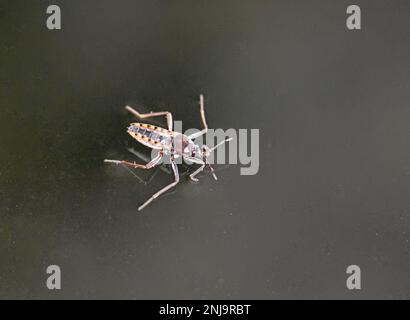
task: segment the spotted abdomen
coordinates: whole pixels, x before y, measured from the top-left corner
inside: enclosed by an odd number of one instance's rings
[[[169,144],[173,135],[173,132],[163,128],[153,125],[142,123],[132,123],[128,128],[127,132],[134,138],[139,142],[151,148],[156,149],[161,149],[165,146]]]

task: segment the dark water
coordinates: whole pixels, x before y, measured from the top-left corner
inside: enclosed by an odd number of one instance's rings
[[[0,0],[0,298],[410,298],[410,124],[410,25],[408,1],[361,1],[363,30],[354,33],[345,27],[347,1],[165,1],[10,1]],[[260,170],[256,176],[240,176],[240,165],[218,166],[219,181],[204,173],[198,185],[183,179],[174,192],[158,200],[140,214],[135,210],[146,198],[173,179],[161,170],[146,187],[125,169],[102,164],[105,157],[137,160],[126,149],[130,147],[147,152],[125,133],[126,124],[134,120],[122,110],[125,104],[142,106],[143,111],[169,110],[188,127],[200,127],[197,99],[200,93],[205,94],[208,122],[211,128],[260,128]],[[58,4],[62,10],[62,31],[48,31],[45,26],[47,5]],[[46,266],[57,263],[62,269],[62,291],[46,290]],[[355,263],[362,269],[362,291],[346,290],[346,268]]]

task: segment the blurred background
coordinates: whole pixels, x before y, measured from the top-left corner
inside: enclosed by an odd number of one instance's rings
[[[18,1],[0,0],[0,298],[93,299],[281,299],[330,298],[353,299],[373,298],[402,299],[410,297],[410,124],[410,25],[408,1],[355,1],[362,9],[362,31],[349,31],[346,27],[346,8],[352,1],[176,1],[92,0]],[[138,160],[127,149],[131,147],[149,156],[149,150],[127,136],[126,125],[136,120],[122,110],[127,103],[144,112],[168,110],[188,128],[199,128],[198,95],[204,93],[208,123],[211,128],[260,128],[260,167],[257,176],[240,176],[240,165],[217,165],[218,182],[205,172],[197,185],[184,178],[174,190],[138,214],[137,207],[152,194],[171,181],[173,177],[159,169],[151,183],[144,185],[126,169],[102,163],[103,158]],[[58,264],[62,272],[62,290],[52,292],[45,287],[47,265]],[[362,270],[362,291],[349,291],[346,287],[346,266],[357,264]],[[46,29],[46,8],[53,3],[61,7],[62,31]]]

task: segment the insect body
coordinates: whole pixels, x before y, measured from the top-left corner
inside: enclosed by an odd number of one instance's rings
[[[199,181],[195,176],[202,171],[206,165],[208,165],[215,179],[217,178],[212,167],[207,159],[214,150],[221,145],[232,139],[226,139],[212,148],[207,147],[206,145],[200,146],[195,143],[194,139],[203,135],[209,130],[205,119],[203,95],[200,95],[200,110],[201,118],[204,128],[200,131],[189,136],[173,131],[173,122],[172,114],[166,111],[160,112],[141,114],[129,106],[125,106],[127,110],[139,118],[144,119],[160,116],[165,116],[167,120],[167,129],[154,125],[142,123],[132,123],[128,128],[127,132],[135,139],[142,144],[153,149],[160,150],[157,156],[148,163],[144,165],[121,160],[112,160],[106,159],[105,162],[125,165],[133,168],[150,169],[158,165],[164,155],[170,156],[172,169],[174,173],[175,178],[174,182],[160,190],[137,209],[141,210],[159,196],[173,187],[179,182],[179,177],[178,168],[175,159],[181,157],[193,163],[200,165],[198,169],[189,176],[192,181]]]
[[[165,129],[160,127],[154,126],[149,124],[139,123],[132,123],[128,128],[128,133],[135,139],[139,142],[151,148],[160,150],[165,147],[169,145],[173,136],[174,136],[174,132]]]

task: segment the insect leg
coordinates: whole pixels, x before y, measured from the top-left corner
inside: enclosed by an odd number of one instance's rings
[[[205,163],[202,163],[200,167],[194,172],[189,176],[192,181],[197,182],[199,181],[195,176],[199,173],[203,171],[205,166]]]
[[[194,139],[204,134],[208,131],[208,127],[205,116],[204,105],[204,98],[202,94],[201,93],[199,102],[200,106],[200,112],[202,123],[204,127],[204,129],[198,132],[191,134],[193,135],[187,136],[191,139]]]
[[[122,160],[115,160],[105,159],[104,162],[109,163],[113,163],[118,165],[121,164],[129,167],[136,168],[146,169],[150,169],[154,167],[159,163],[163,156],[164,155],[160,152],[157,156],[148,163],[145,165],[134,163]]]
[[[148,162],[150,161],[150,157],[147,155],[132,148],[128,148],[128,151],[132,153],[134,155],[139,158],[143,161]],[[168,168],[165,166],[159,166],[158,168],[162,171],[166,173],[167,174],[172,174],[172,171]]]
[[[143,209],[154,200],[162,194],[170,189],[176,185],[179,181],[179,175],[177,166],[174,160],[172,158],[171,162],[171,166],[173,170],[175,178],[175,181],[165,187],[157,192],[152,196],[143,204],[138,208],[138,211],[141,211]]]
[[[136,116],[141,119],[145,119],[153,117],[162,116],[166,116],[167,122],[168,130],[172,131],[173,129],[173,118],[171,113],[167,111],[159,112],[153,112],[142,114],[137,111],[131,107],[129,106],[125,106],[126,110],[130,112]]]

